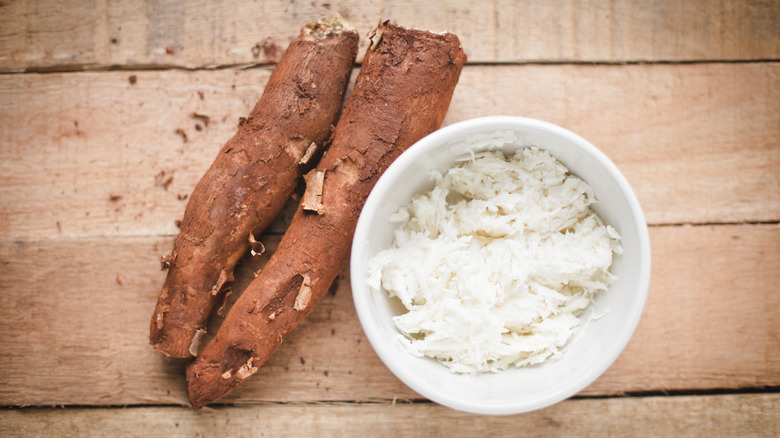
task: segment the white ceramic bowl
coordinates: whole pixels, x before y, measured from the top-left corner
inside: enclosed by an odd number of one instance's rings
[[[650,248],[647,228],[641,208],[630,186],[614,164],[591,143],[563,128],[533,119],[504,116],[495,116],[469,120],[448,126],[422,139],[400,156],[381,177],[365,203],[355,232],[350,263],[352,292],[358,316],[369,341],[380,358],[395,375],[413,390],[432,401],[462,411],[487,414],[513,414],[543,408],[575,395],[602,374],[622,352],[636,328],[646,300],[650,275]],[[513,368],[497,373],[472,376],[454,374],[433,359],[416,357],[407,352],[397,339],[399,333],[390,318],[403,311],[402,306],[389,298],[384,290],[376,290],[366,285],[368,260],[379,251],[391,246],[396,225],[387,220],[392,213],[409,202],[413,195],[431,188],[430,171],[435,168],[443,173],[472,148],[457,143],[474,135],[495,136],[508,131],[514,132],[519,144],[502,146],[505,152],[532,145],[548,151],[594,189],[597,201],[592,208],[620,233],[624,253],[614,257],[612,269],[619,279],[609,290],[598,295],[591,307],[596,315],[605,315],[588,323],[558,358],[533,367]]]

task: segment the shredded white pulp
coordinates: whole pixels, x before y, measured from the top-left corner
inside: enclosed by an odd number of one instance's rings
[[[379,252],[369,263],[369,287],[383,288],[393,297],[397,297],[409,312],[393,317],[400,339],[413,354],[435,358],[455,373],[477,373],[502,371],[511,365],[519,367],[538,364],[557,354],[575,333],[579,325],[578,315],[589,306],[595,294],[608,288],[616,278],[609,271],[614,254],[622,253],[617,231],[605,224],[589,207],[595,200],[593,189],[548,153],[529,146],[508,157],[499,151],[476,152],[444,175],[434,174],[436,184],[430,192],[415,196],[409,205],[400,209],[391,219],[400,223],[392,248]]]

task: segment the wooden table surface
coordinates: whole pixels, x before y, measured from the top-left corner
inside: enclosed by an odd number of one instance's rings
[[[0,435],[121,436],[357,436],[369,432],[382,436],[523,435],[540,436],[780,436],[780,99],[780,0],[653,0],[413,1],[222,1],[70,2],[9,0],[0,3],[0,405]],[[360,54],[366,50],[366,34],[383,18],[403,25],[458,34],[469,57],[444,124],[494,113],[527,116],[557,123],[591,140],[617,164],[636,191],[650,227],[653,270],[647,305],[638,329],[625,351],[604,375],[572,399],[530,414],[496,417],[465,414],[429,402],[401,383],[376,357],[356,319],[345,266],[333,290],[260,372],[221,404],[195,414],[187,405],[182,361],[166,359],[148,346],[149,319],[164,279],[158,260],[171,249],[189,192],[257,99],[282,51],[306,21],[338,13],[354,24],[361,34]],[[273,248],[290,217],[289,208],[262,239]],[[261,261],[243,260],[234,290],[240,291]]]

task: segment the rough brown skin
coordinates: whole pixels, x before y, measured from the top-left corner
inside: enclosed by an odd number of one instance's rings
[[[323,297],[348,257],[355,226],[363,204],[379,176],[407,147],[441,126],[466,57],[456,36],[407,29],[386,23],[376,30],[353,91],[336,128],[334,140],[317,167],[307,175],[308,186],[302,202],[276,251],[259,275],[247,288],[227,316],[217,334],[187,370],[189,397],[196,410],[224,396],[257,371],[279,347],[287,333],[295,328]],[[322,171],[324,178],[315,176]]]
[[[338,117],[356,55],[358,36],[344,21],[335,20],[313,22],[304,27],[300,36],[292,42],[273,71],[262,96],[248,117],[240,119],[238,131],[221,150],[213,164],[194,189],[186,208],[179,235],[170,254],[162,260],[169,270],[151,321],[150,342],[154,348],[170,357],[186,358],[197,355],[208,317],[226,283],[232,281],[234,266],[249,247],[249,236],[261,233],[277,215],[293,192],[301,176],[313,163],[308,161],[313,150],[323,148]]]

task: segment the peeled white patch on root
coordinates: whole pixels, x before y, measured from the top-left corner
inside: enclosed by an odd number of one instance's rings
[[[609,271],[614,253],[622,253],[617,232],[603,222],[589,207],[596,200],[592,189],[549,154],[536,148],[525,148],[508,157],[499,151],[479,152],[443,175],[436,175],[436,185],[430,192],[416,196],[393,217],[402,224],[396,233],[393,247],[377,254],[369,263],[369,286],[384,289],[403,303],[408,312],[393,318],[402,340],[413,354],[435,358],[456,373],[496,372],[508,367],[538,364],[556,354],[572,337],[580,323],[577,316],[590,304],[594,294],[607,289],[616,279]]]

